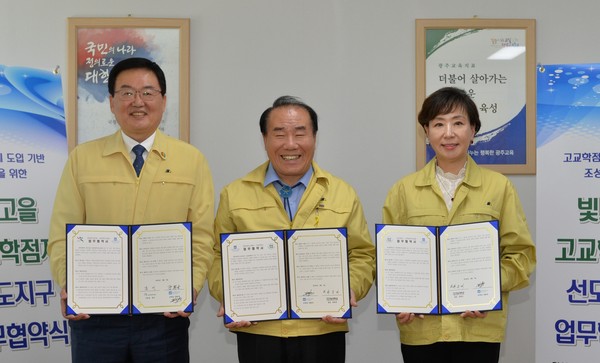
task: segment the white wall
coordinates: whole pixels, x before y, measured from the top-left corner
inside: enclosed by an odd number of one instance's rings
[[[234,1],[212,0],[107,0],[94,2],[77,0],[33,1],[1,0],[0,45],[0,64],[52,69],[57,65],[66,73],[66,17],[191,17],[191,142],[204,152],[211,164],[216,189],[241,176],[266,158],[258,128],[258,116],[280,94],[298,95],[314,107],[321,117],[317,156],[320,165],[346,180],[356,188],[363,202],[371,229],[380,220],[382,204],[388,189],[397,179],[415,170],[415,42],[414,19],[419,18],[531,18],[537,19],[537,52],[539,64],[597,62],[597,33],[594,29],[600,3],[580,0],[561,2],[509,0],[497,1],[471,0],[425,0],[413,1],[379,0],[364,1],[356,0],[242,0]],[[376,316],[374,295],[372,290],[355,311],[348,337],[348,363],[359,363],[375,359],[382,362],[401,362],[398,333],[392,316]],[[236,362],[235,336],[225,331],[216,315],[217,305],[204,291],[192,320],[191,338],[192,362]],[[534,328],[535,282],[531,288],[511,295],[508,335],[500,356],[503,363],[534,362]],[[535,176],[513,176],[533,232],[535,237]]]

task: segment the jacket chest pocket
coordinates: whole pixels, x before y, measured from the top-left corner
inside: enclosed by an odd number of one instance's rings
[[[494,220],[500,220],[500,212],[492,208],[484,208],[471,209],[467,209],[458,211],[453,218],[452,224],[470,223],[474,222]]]
[[[445,212],[438,209],[420,209],[412,209],[407,212],[407,222],[406,224],[410,225],[433,226],[438,226],[447,224],[448,214]]]
[[[319,227],[338,227],[346,224],[349,218],[351,211],[350,207],[342,205],[318,205],[312,212],[309,218],[308,222],[310,223],[312,217],[318,220]]]
[[[152,196],[151,200],[155,200],[162,204],[173,205],[189,205],[191,199],[195,188],[194,181],[188,178],[180,177],[178,178],[166,178],[159,180],[155,180],[152,184],[152,188],[150,194]]]

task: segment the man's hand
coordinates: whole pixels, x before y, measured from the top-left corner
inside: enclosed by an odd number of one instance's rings
[[[397,321],[401,324],[409,324],[417,317],[423,320],[424,316],[425,315],[420,314],[408,313],[400,313],[396,314],[396,316]]]
[[[68,315],[66,314],[67,300],[68,295],[65,288],[63,288],[60,293],[61,305],[61,313],[65,319],[77,321],[75,320],[82,320],[89,319],[91,315],[85,314],[80,314],[74,315],[70,314]]]
[[[191,312],[185,312],[180,310],[175,313],[169,312],[164,312],[164,316],[168,318],[185,317],[189,317],[191,314]],[[193,294],[193,305],[196,306],[197,302],[197,298],[198,294],[196,289],[194,289]]]
[[[334,317],[328,315],[324,317],[323,316],[322,320],[327,323],[338,324],[344,323],[348,320],[346,318],[342,318]],[[352,289],[351,291],[350,289],[351,294],[350,303],[351,307],[357,307],[358,305],[356,301],[355,294]]]
[[[462,313],[459,315],[463,318],[484,318],[487,316],[487,312],[473,311],[466,311]]]
[[[258,323],[256,322],[243,321],[239,321],[237,322],[232,322],[224,325],[227,329],[236,328],[247,327],[252,325],[256,325]],[[224,308],[222,303],[221,302],[217,316],[218,317],[222,318],[224,315]]]

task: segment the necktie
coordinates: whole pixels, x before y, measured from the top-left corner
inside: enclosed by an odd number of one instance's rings
[[[136,173],[138,177],[144,164],[143,153],[146,149],[141,145],[139,144],[135,146],[134,146],[132,150],[136,156],[136,157],[133,163],[133,166],[136,172]]]
[[[290,221],[293,219],[293,215],[291,209],[290,203],[289,202],[289,198],[292,194],[293,189],[299,185],[300,185],[300,181],[292,187],[289,186],[280,182],[281,181],[276,181],[277,184],[281,187],[279,190],[279,194],[283,199],[284,209],[287,211]]]

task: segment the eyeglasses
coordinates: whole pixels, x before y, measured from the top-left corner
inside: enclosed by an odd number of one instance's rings
[[[161,94],[161,91],[153,88],[145,88],[141,90],[137,90],[130,88],[122,88],[115,92],[115,93],[118,98],[123,101],[133,101],[138,93],[143,101],[152,101]]]

